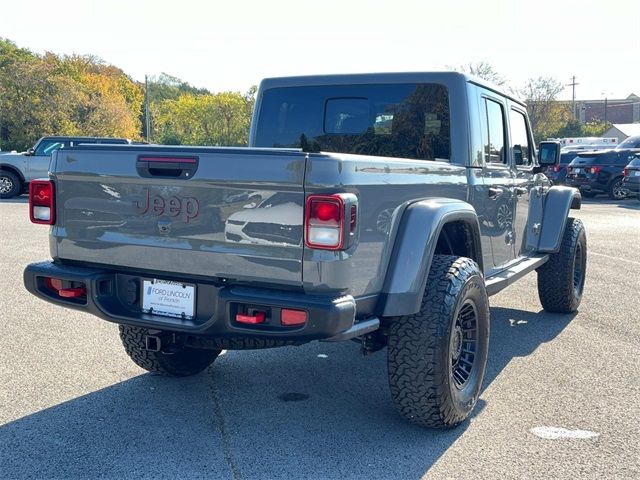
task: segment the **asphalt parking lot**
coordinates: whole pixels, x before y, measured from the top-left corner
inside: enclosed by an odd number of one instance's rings
[[[395,413],[389,397],[386,375],[386,350],[363,358],[355,343],[330,344],[314,343],[299,347],[249,352],[226,352],[206,373],[182,380],[151,376],[134,365],[124,353],[115,326],[82,313],[55,307],[27,294],[21,282],[24,264],[48,258],[47,228],[28,223],[26,199],[0,202],[0,472],[2,478],[80,478],[164,477],[253,479],[298,478],[543,478],[640,478],[640,353],[640,204],[636,199],[616,203],[602,199],[588,201],[576,215],[584,220],[588,234],[589,254],[585,296],[577,316],[566,316],[543,313],[537,297],[535,273],[492,298],[492,326],[489,361],[484,390],[474,417],[454,431],[427,430],[407,424]]]

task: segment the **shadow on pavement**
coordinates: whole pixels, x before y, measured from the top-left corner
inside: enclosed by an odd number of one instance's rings
[[[262,351],[226,352],[207,373],[185,379],[169,379],[145,374],[19,419],[0,427],[0,463],[5,478],[36,477],[159,477],[260,478],[420,478],[467,429],[469,421],[453,431],[427,430],[405,423],[395,412],[389,397],[386,374],[386,351],[362,358],[355,343],[331,344],[317,342],[306,346]],[[490,355],[485,387],[493,381],[513,358],[529,355],[541,344],[553,340],[570,322],[572,317],[493,307]],[[481,398],[474,415],[481,415],[484,402]]]
[[[622,200],[613,200],[605,196],[600,196],[589,198],[582,196],[582,203],[585,205],[597,204],[617,206],[623,208],[627,207],[636,208],[640,205],[640,199],[637,197],[628,197]]]

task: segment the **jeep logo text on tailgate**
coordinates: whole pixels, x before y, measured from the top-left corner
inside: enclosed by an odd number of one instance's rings
[[[187,223],[198,216],[199,212],[199,204],[198,200],[192,197],[182,197],[172,196],[165,198],[159,195],[155,195],[151,196],[151,191],[147,187],[143,193],[143,201],[133,200],[133,207],[137,214],[143,215],[148,213],[157,216],[166,215],[170,217],[179,217],[183,222]]]

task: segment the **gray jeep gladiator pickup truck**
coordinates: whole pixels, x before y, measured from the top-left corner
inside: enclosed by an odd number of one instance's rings
[[[65,148],[53,153],[48,180],[30,183],[30,220],[50,225],[50,261],[26,266],[23,283],[32,294],[52,303],[85,311],[117,324],[126,352],[140,367],[163,375],[186,376],[206,369],[224,349],[251,349],[303,344],[310,341],[358,340],[365,354],[387,347],[390,393],[401,416],[422,426],[453,427],[468,418],[480,394],[487,359],[489,332],[489,297],[533,270],[537,271],[539,296],[545,311],[573,313],[580,303],[585,279],[587,251],[585,231],[581,221],[569,217],[570,208],[580,208],[581,198],[577,189],[551,186],[541,170],[559,160],[559,145],[551,142],[540,145],[540,160],[534,147],[525,104],[479,80],[454,72],[295,77],[264,80],[259,88],[248,148],[93,145]]]

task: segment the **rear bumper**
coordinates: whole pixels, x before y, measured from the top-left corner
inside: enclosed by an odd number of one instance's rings
[[[606,192],[609,184],[597,182],[597,179],[587,178],[579,178],[571,177],[567,176],[563,182],[568,186],[574,187],[587,192],[593,191]]]
[[[348,330],[354,325],[356,304],[352,296],[337,296],[315,295],[262,288],[231,286],[221,286],[199,280],[179,279],[163,276],[157,278],[186,282],[196,285],[196,298],[195,317],[191,319],[172,318],[143,312],[141,308],[141,280],[152,278],[148,275],[56,264],[51,262],[29,264],[24,271],[24,283],[27,290],[38,297],[55,304],[87,312],[110,322],[164,331],[179,332],[208,337],[255,337],[289,341],[293,343],[330,338]],[[45,281],[47,277],[86,284],[87,296],[80,298],[62,298],[47,287]],[[264,308],[268,313],[266,322],[258,325],[241,324],[235,321],[235,316],[239,309],[247,305]],[[282,307],[307,311],[307,321],[303,326],[282,326],[279,321]]]

